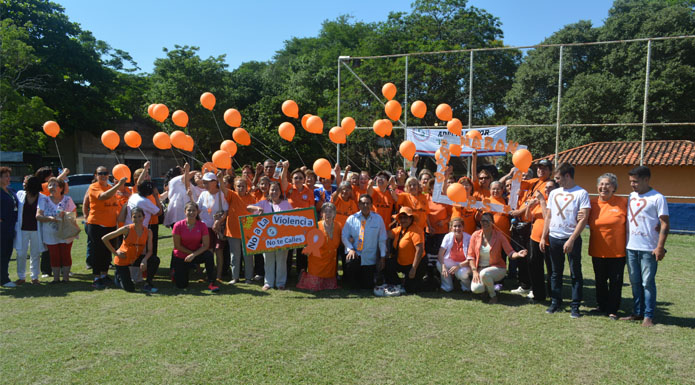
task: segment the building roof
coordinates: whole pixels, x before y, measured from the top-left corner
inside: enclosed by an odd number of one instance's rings
[[[640,164],[640,141],[631,141],[629,142],[594,142],[558,153],[558,163],[568,162],[575,166],[635,166]],[[644,160],[644,165],[649,166],[695,166],[695,142],[686,140],[660,140],[658,141],[645,141]],[[554,154],[539,159],[546,159],[554,161]]]

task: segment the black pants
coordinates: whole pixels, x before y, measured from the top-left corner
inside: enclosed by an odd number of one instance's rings
[[[263,254],[255,254],[254,257],[254,274],[257,275],[261,276],[265,276],[264,263],[264,261]]]
[[[214,282],[216,278],[216,272],[213,254],[210,250],[207,250],[196,257],[190,262],[185,262],[183,258],[179,258],[172,256],[172,266],[174,270],[174,274],[175,285],[179,288],[187,288],[189,281],[189,270],[204,262],[206,271],[208,282]]]
[[[596,296],[597,305],[600,310],[608,314],[617,314],[621,301],[621,296],[623,281],[624,270],[626,261],[626,257],[616,258],[596,258],[592,257],[592,261],[595,274]]]
[[[86,224],[88,237],[91,239],[91,249],[90,253],[92,260],[92,269],[94,275],[99,275],[103,272],[107,272],[111,261],[111,253],[102,241],[101,238],[105,235],[117,229],[114,227],[103,227],[98,225]],[[118,247],[114,242],[114,240],[110,240],[115,249]]]
[[[130,292],[134,292],[135,290],[134,284],[130,272],[130,266],[122,266],[116,265],[115,268],[114,281],[122,287],[125,291]]]
[[[531,239],[528,257],[528,273],[530,280],[530,287],[533,293],[535,301],[544,301],[550,291],[550,283],[551,263],[548,253],[544,253],[540,251],[539,243]],[[545,265],[545,271],[547,271],[547,280],[544,271],[544,263]]]
[[[364,289],[369,290],[373,289],[374,285],[374,277],[376,270],[376,265],[361,265],[361,257],[357,256],[357,257],[345,263],[344,268],[344,279],[346,283],[346,286],[354,290]]]
[[[152,256],[158,256],[158,236],[159,224],[151,224],[147,227],[151,230],[153,238],[152,239]]]
[[[148,260],[147,265],[146,278],[146,282],[150,285],[152,285],[152,281],[156,274],[161,261],[159,257],[152,255]],[[139,268],[141,263],[144,258],[144,255],[138,258],[131,266]]]
[[[40,258],[40,270],[42,274],[51,275],[52,275],[52,270],[50,264],[50,255],[48,251],[45,251],[41,253]]]
[[[308,264],[308,256],[301,253],[301,249],[290,249],[287,254],[287,276],[289,277],[291,271],[293,256],[295,256],[296,264],[296,270],[298,277],[301,270],[307,270]]]
[[[409,278],[409,273],[412,268],[412,265],[400,265],[397,260],[397,258],[387,258],[385,269],[385,280],[387,284],[392,285],[402,284],[407,293],[416,293],[423,290],[423,278],[427,272],[427,265],[426,261],[421,261],[416,270],[415,278]],[[402,280],[398,277],[398,272],[402,273],[406,276]]]
[[[9,265],[13,251],[13,242],[15,234],[14,228],[10,225],[0,224],[1,228],[0,233],[0,286],[11,281],[9,277]]]
[[[530,235],[532,226],[530,222],[518,222],[516,225],[512,226],[511,233],[511,238],[516,242],[512,242],[512,245],[515,251],[521,251],[524,247],[529,248]],[[528,290],[531,286],[531,282],[529,268],[529,260],[526,258],[518,258],[516,259],[510,260],[509,266],[512,273],[515,267],[519,270],[517,276],[520,286]],[[525,245],[523,247],[519,245]]]

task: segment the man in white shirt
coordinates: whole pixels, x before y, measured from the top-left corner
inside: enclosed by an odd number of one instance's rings
[[[582,317],[579,310],[583,295],[583,279],[581,263],[581,249],[582,245],[581,232],[587,224],[590,208],[590,202],[588,192],[575,184],[574,177],[574,167],[568,163],[562,163],[553,171],[553,177],[560,187],[552,191],[548,197],[547,208],[544,214],[545,221],[543,234],[539,247],[545,253],[545,242],[549,241],[549,250],[552,270],[551,275],[551,304],[545,312],[549,314],[556,313],[562,306],[562,286],[565,254],[567,256],[570,267],[572,286],[571,317],[576,318]]]
[[[384,267],[387,250],[386,245],[387,235],[383,220],[376,212],[371,211],[373,201],[370,195],[364,194],[359,197],[358,204],[360,211],[348,217],[342,231],[341,239],[345,249],[346,255],[345,278],[348,285],[354,289],[374,289],[374,277],[378,262],[380,271]]]
[[[657,294],[655,280],[658,263],[665,257],[666,251],[664,247],[670,227],[668,208],[665,197],[649,186],[651,174],[649,168],[642,166],[637,166],[629,172],[630,184],[633,190],[629,197],[628,204],[628,232],[627,255],[628,268],[633,294],[633,311],[630,316],[622,317],[621,320],[643,320],[642,326],[653,326],[653,317],[656,305],[656,298]]]

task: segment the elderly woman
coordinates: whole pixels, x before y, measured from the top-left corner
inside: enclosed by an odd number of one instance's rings
[[[42,186],[40,178],[30,175],[25,178],[24,186],[24,190],[17,192],[17,196],[19,205],[18,218],[16,228],[15,247],[17,251],[17,270],[18,280],[14,282],[19,285],[25,283],[26,275],[26,265],[27,253],[30,257],[31,280],[32,284],[38,284],[40,273],[40,253],[46,249],[41,239],[41,235],[36,217],[38,205],[39,196],[42,190]]]
[[[318,229],[324,234],[325,240],[320,248],[320,256],[308,255],[308,271],[302,274],[296,288],[316,291],[338,288],[336,277],[337,271],[337,251],[341,241],[342,227],[335,220],[336,212],[335,205],[329,202],[323,204],[321,211],[322,220],[318,224]]]
[[[69,275],[72,263],[71,254],[71,248],[74,237],[65,239],[60,236],[60,225],[66,213],[76,211],[76,206],[69,195],[62,195],[65,188],[65,182],[56,178],[52,178],[48,180],[49,197],[40,196],[36,216],[37,221],[40,222],[42,239],[48,250],[50,255],[50,263],[53,275],[53,279],[52,283],[56,283],[60,282],[60,276],[62,273],[63,282],[69,282]]]
[[[473,275],[471,289],[476,294],[487,292],[490,304],[498,303],[494,287],[494,283],[503,279],[506,273],[506,264],[502,254],[502,249],[513,259],[527,256],[527,250],[523,250],[515,252],[509,242],[508,238],[500,231],[494,228],[493,223],[493,215],[487,211],[482,216],[480,221],[482,228],[474,233],[471,237],[468,250],[468,257]]]
[[[385,277],[386,284],[396,286],[400,291],[402,282],[406,293],[414,293],[421,290],[423,278],[427,271],[427,262],[423,261],[424,251],[424,233],[415,223],[415,216],[411,207],[402,207],[396,217],[399,225],[389,233],[389,238],[393,238],[393,252],[386,262]],[[404,280],[399,279],[398,272],[405,273]]]
[[[18,201],[15,192],[9,187],[10,183],[10,179],[11,169],[7,167],[0,167],[0,284],[4,287],[16,287],[16,284],[9,279],[9,264],[13,249],[13,244],[15,236],[15,228],[18,218]]]
[[[470,291],[471,275],[470,262],[467,257],[467,253],[471,236],[463,231],[464,226],[463,219],[458,216],[451,220],[449,226],[451,231],[445,235],[440,247],[438,255],[437,268],[440,272],[441,276],[441,289],[446,292],[451,292],[453,289],[453,282],[452,277],[454,276],[461,282],[461,289],[464,293]]]
[[[597,311],[606,314],[615,321],[618,317],[617,313],[620,306],[624,268],[626,260],[626,233],[627,199],[614,195],[618,185],[616,176],[611,173],[605,173],[597,179],[598,198],[591,198],[591,210],[589,216],[590,237],[589,246],[589,254],[592,258],[595,275],[596,289]]]
[[[413,177],[409,177],[406,181],[405,192],[401,193],[396,193],[396,179],[392,177],[390,182],[392,191],[392,195],[394,199],[399,207],[407,207],[412,209],[415,221],[415,226],[423,232],[428,225],[428,220],[427,216],[428,210],[428,196],[422,192],[421,186],[417,178]]]
[[[336,220],[341,226],[344,226],[347,219],[350,215],[355,214],[358,210],[356,199],[353,199],[353,194],[351,182],[344,181],[339,186],[336,193],[332,194],[332,202],[336,207]]]

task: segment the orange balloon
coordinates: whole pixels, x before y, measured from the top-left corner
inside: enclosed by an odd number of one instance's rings
[[[154,106],[155,108],[156,104],[150,104],[147,109],[148,114],[150,117],[154,119]]]
[[[451,107],[447,104],[443,103],[436,107],[435,113],[436,115],[440,120],[447,121],[451,120],[453,115]]]
[[[139,133],[135,132],[137,131],[129,130],[131,131],[126,132],[124,136],[124,141],[128,146],[132,148],[139,148],[142,142],[142,139]]]
[[[230,169],[232,164],[232,160],[230,154],[223,150],[217,150],[212,156],[212,161],[215,166],[220,169]]]
[[[462,125],[461,121],[457,118],[453,118],[447,123],[447,127],[448,131],[454,135],[460,136],[461,135]]]
[[[519,149],[515,151],[512,157],[512,161],[515,167],[517,167],[520,171],[524,172],[528,171],[529,168],[532,163],[532,154],[526,149]]]
[[[341,122],[341,126],[345,131],[346,136],[349,136],[354,130],[356,126],[356,124],[355,120],[351,117],[344,117]]]
[[[60,128],[57,122],[53,121],[46,121],[43,126],[43,131],[49,136],[54,138],[59,134],[60,130]]]
[[[242,118],[240,113],[237,109],[230,108],[225,111],[224,115],[224,119],[225,123],[231,127],[240,127]]]
[[[452,144],[449,145],[449,149],[450,155],[456,156],[460,156],[462,150],[461,145],[452,143]]]
[[[218,169],[215,166],[212,162],[205,162],[201,168],[202,173],[204,174],[207,172],[211,172],[217,174]]]
[[[412,115],[418,118],[422,118],[426,115],[427,108],[425,103],[419,100],[414,102],[411,106],[411,111]]]
[[[387,100],[391,100],[395,97],[397,90],[396,86],[392,83],[387,83],[382,86],[382,94]]]
[[[160,122],[164,122],[168,116],[169,115],[169,111],[167,106],[163,104],[157,104],[153,109],[153,114],[154,119]]]
[[[472,129],[474,130],[471,130],[466,133],[466,137],[472,140],[476,138],[478,139],[482,139],[482,136],[478,130]]]
[[[251,141],[249,133],[244,129],[242,128],[237,128],[233,131],[232,135],[235,142],[241,145],[247,146],[251,144]]]
[[[120,141],[120,138],[118,134],[114,131],[112,130],[107,130],[102,133],[101,140],[105,147],[110,148],[108,149],[113,150],[119,145]]]
[[[390,100],[385,104],[384,109],[386,114],[391,120],[395,121],[399,120],[402,112],[402,108],[400,103],[394,100]]]
[[[162,150],[166,150],[171,148],[171,141],[168,134],[164,132],[157,132],[153,137],[153,143],[158,149]]]
[[[323,158],[319,158],[314,162],[313,166],[313,170],[319,177],[327,179],[331,179],[331,171],[332,167],[329,161]]]
[[[185,138],[185,144],[183,149],[186,151],[191,152],[193,151],[195,144],[194,140],[193,139],[190,135],[186,135]]]
[[[453,183],[448,186],[446,193],[447,197],[451,200],[455,202],[463,202],[467,201],[467,192],[465,188],[462,184],[458,183]]]
[[[176,110],[172,115],[172,120],[174,124],[182,128],[187,126],[189,118],[186,112],[182,110]]]
[[[307,124],[306,122],[307,130],[308,132],[316,134],[322,134],[323,132],[323,124],[324,126],[322,119],[318,116],[313,116],[313,115],[307,119]]]
[[[308,114],[304,114],[301,120],[301,124],[304,129],[308,131],[307,125],[306,124],[308,119],[314,115]]]
[[[216,103],[216,99],[214,95],[212,93],[208,92],[204,92],[200,97],[200,101],[202,106],[207,109],[211,111],[214,107]]]
[[[416,148],[415,144],[411,141],[407,140],[401,143],[399,147],[399,151],[402,156],[408,160],[412,161],[414,156],[416,152]]]
[[[346,136],[345,131],[342,127],[338,126],[335,126],[329,130],[329,138],[333,143],[340,144],[345,144],[346,142]]]
[[[292,100],[287,100],[282,104],[281,109],[283,113],[284,114],[289,117],[298,118],[298,106],[296,102]]]
[[[180,130],[176,130],[171,133],[170,136],[171,145],[178,149],[184,150],[186,146],[186,134]]]
[[[381,119],[376,121],[373,125],[374,132],[379,136],[382,137],[390,135],[393,127],[391,121],[387,119]]]
[[[292,141],[295,134],[295,129],[293,125],[288,122],[284,122],[279,125],[278,132],[281,138],[290,142]]]
[[[118,164],[112,168],[112,175],[118,180],[119,180],[125,177],[127,182],[129,183],[131,179],[131,171],[126,165],[122,164]]]
[[[220,149],[225,151],[229,153],[232,158],[237,152],[237,146],[235,142],[231,140],[225,140],[220,144]]]

